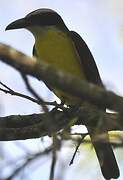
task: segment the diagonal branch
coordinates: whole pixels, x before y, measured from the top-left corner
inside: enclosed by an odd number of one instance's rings
[[[85,81],[81,80],[76,77],[58,70],[42,62],[37,62],[36,58],[32,58],[23,54],[11,47],[3,44],[0,44],[0,60],[12,66],[19,71],[27,75],[31,75],[39,79],[40,80],[42,80],[51,86],[67,92],[84,100],[88,101],[101,107],[106,107],[109,109],[114,110],[119,112],[123,112],[123,98],[110,91],[106,91],[106,90],[100,87],[94,85]],[[73,83],[74,81],[74,85],[73,87]]]

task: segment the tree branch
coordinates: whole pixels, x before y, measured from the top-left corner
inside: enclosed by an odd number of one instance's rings
[[[78,110],[74,112],[70,109],[66,109],[66,111],[53,110],[49,112],[49,116],[52,116],[51,123],[53,128],[48,133],[45,123],[46,113],[39,114],[25,115],[14,115],[0,118],[0,140],[2,141],[17,140],[21,140],[33,138],[39,138],[44,136],[49,135],[49,133],[56,133],[65,128],[69,125],[71,121],[73,121],[73,125],[84,125],[93,127],[97,126],[100,119],[102,119],[105,124],[106,130],[110,131],[111,130],[123,130],[123,122],[121,117],[117,114],[106,113],[89,107],[87,106],[83,106],[85,107],[82,107]]]
[[[0,57],[1,61],[10,65],[22,73],[23,73],[27,75],[31,75],[39,79],[40,80],[42,80],[48,84],[52,87],[65,91],[84,100],[88,101],[101,107],[106,107],[109,109],[114,110],[119,112],[123,112],[123,98],[110,91],[107,91],[104,89],[82,80],[67,73],[58,70],[53,67],[38,61],[34,58],[29,57],[9,46],[2,44],[0,44]],[[74,81],[74,85],[73,87],[73,83]]]
[[[116,111],[121,112],[117,114],[109,114],[102,111],[93,106],[93,107],[88,104],[84,104],[81,108],[75,110],[73,109],[67,109],[67,108],[62,111],[57,110],[49,112],[42,114],[36,114],[24,116],[16,116],[0,117],[0,140],[16,140],[21,139],[35,138],[42,137],[46,135],[50,135],[53,132],[57,133],[58,131],[67,127],[71,127],[73,125],[84,125],[94,127],[98,124],[99,120],[101,119],[105,125],[105,129],[109,131],[112,130],[122,130],[123,128],[122,114],[123,108],[123,98],[111,92],[99,87],[81,80],[71,75],[58,70],[46,64],[38,62],[35,58],[32,58],[25,55],[10,47],[0,43],[0,59],[4,62],[12,66],[23,74],[27,75],[31,75],[47,83],[51,86],[70,93],[84,100],[88,101],[101,107],[103,106]],[[45,120],[47,115],[51,117],[50,122],[51,125],[50,130],[46,128],[46,124]],[[3,86],[10,91],[7,86]],[[74,81],[74,86],[72,85]]]

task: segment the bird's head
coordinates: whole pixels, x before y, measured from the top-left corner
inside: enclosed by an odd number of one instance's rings
[[[58,13],[53,10],[44,8],[40,9],[34,11],[30,13],[26,16],[23,18],[17,20],[9,24],[6,28],[6,30],[10,30],[15,29],[25,28],[30,30],[36,27],[41,27],[41,28],[49,26],[55,26],[59,28],[65,29],[66,27],[66,26],[63,21],[61,17]]]

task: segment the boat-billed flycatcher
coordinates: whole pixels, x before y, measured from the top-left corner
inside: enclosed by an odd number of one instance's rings
[[[41,8],[30,13],[25,17],[21,19],[15,21],[10,24],[6,27],[6,30],[15,29],[25,28],[30,31],[31,31],[35,38],[35,43],[33,51],[33,55],[39,57],[37,58],[41,60],[52,65],[58,69],[65,71],[63,72],[68,72],[78,77],[87,81],[98,85],[103,86],[100,76],[93,57],[88,47],[82,38],[75,32],[68,29],[65,24],[60,15],[56,12],[50,9]],[[119,171],[117,163],[112,149],[108,138],[108,134],[106,131],[106,138],[105,142],[99,142],[98,140],[96,143],[93,139],[93,134],[90,135],[100,164],[101,169],[105,179],[118,178],[119,176]],[[65,92],[54,89],[52,89],[55,94],[62,100],[66,101],[66,104],[73,105],[77,105],[81,101],[76,98],[72,96]],[[73,84],[74,86],[74,81]]]

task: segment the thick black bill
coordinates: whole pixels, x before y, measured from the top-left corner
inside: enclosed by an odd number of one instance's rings
[[[22,28],[26,28],[28,25],[28,24],[25,19],[26,18],[22,18],[22,19],[17,20],[11,23],[7,26],[5,30],[18,29]]]

